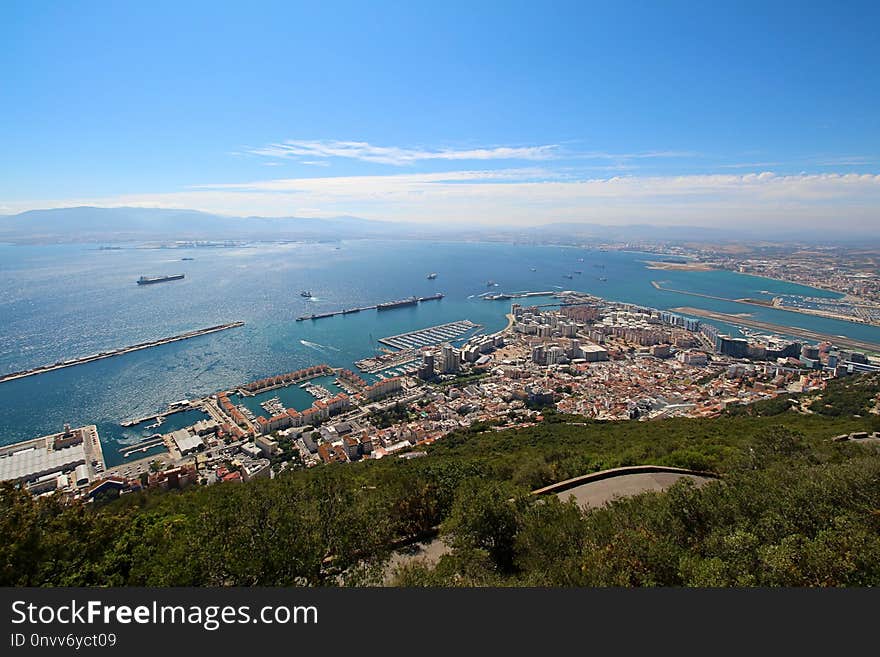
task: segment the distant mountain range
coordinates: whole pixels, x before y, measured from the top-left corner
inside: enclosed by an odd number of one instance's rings
[[[294,217],[272,218],[254,216],[234,217],[189,210],[123,207],[113,208],[72,207],[28,211],[13,215],[0,216],[0,241],[18,243],[152,241],[185,240],[330,240],[368,238],[484,240],[491,241],[519,241],[532,243],[617,242],[657,241],[668,242],[709,242],[765,240],[783,242],[868,241],[876,245],[877,237],[852,234],[829,236],[825,230],[767,226],[763,230],[690,226],[663,226],[643,224],[607,225],[583,222],[554,223],[523,227],[447,223],[440,225],[379,221],[347,216],[320,219]]]
[[[74,207],[29,211],[14,215],[0,216],[0,241],[15,242],[75,242],[154,240],[237,240],[280,239],[328,239],[378,237],[387,237],[399,234],[403,228],[400,224],[367,220],[353,217],[338,217],[325,219],[301,218],[230,217],[189,210],[120,207],[116,208]]]

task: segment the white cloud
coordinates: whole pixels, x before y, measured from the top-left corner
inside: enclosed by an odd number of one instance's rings
[[[344,158],[376,163],[395,165],[409,165],[420,161],[435,160],[457,161],[468,160],[546,160],[556,157],[558,146],[550,145],[523,147],[514,147],[504,146],[488,148],[464,149],[426,149],[376,146],[366,142],[325,140],[287,140],[263,147],[249,150],[250,153],[273,158]],[[314,160],[302,163],[313,164]]]
[[[594,160],[612,161],[621,163],[633,160],[681,158],[696,157],[698,153],[683,151],[653,151],[626,153],[613,153],[601,151],[575,151],[563,148],[557,144],[529,146],[498,146],[474,148],[411,148],[391,146],[379,146],[359,141],[321,140],[286,140],[258,148],[248,149],[247,153],[273,159],[296,159],[303,164],[317,164],[331,158],[341,158],[388,165],[403,166],[425,161],[474,161],[507,160],[542,161],[561,159]],[[312,158],[308,160],[298,160],[303,157]]]
[[[200,186],[169,193],[137,194],[100,198],[10,204],[14,210],[77,205],[168,207],[197,209],[224,214],[278,216],[332,216],[345,214],[384,220],[501,225],[533,225],[561,221],[580,221],[613,224],[642,223],[761,227],[770,222],[780,225],[817,227],[827,224],[829,231],[838,232],[854,228],[880,230],[880,174],[826,174],[777,175],[767,170],[739,175],[729,174],[666,176],[619,176],[571,180],[541,169],[507,169],[489,171],[467,170],[441,173],[274,179]]]

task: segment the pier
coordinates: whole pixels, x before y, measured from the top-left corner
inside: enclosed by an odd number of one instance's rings
[[[316,320],[341,315],[351,314],[369,310],[391,310],[398,307],[403,307],[415,305],[423,302],[442,299],[445,294],[439,293],[423,297],[413,297],[404,300],[385,302],[377,304],[332,311],[301,316],[296,318],[296,321]]]
[[[16,372],[0,376],[0,383],[70,367],[146,349],[242,326],[244,322],[239,321],[189,332],[152,341],[140,343],[131,346],[120,348],[83,357],[54,363],[54,364]]]
[[[119,451],[124,458],[128,458],[132,454],[139,451],[145,452],[153,448],[166,445],[162,436],[154,436],[137,443],[120,448]]]

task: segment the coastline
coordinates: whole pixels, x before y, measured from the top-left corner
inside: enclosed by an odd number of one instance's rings
[[[676,263],[660,261],[643,261],[647,264],[646,268],[653,270],[691,271],[713,271],[718,269],[705,263]]]

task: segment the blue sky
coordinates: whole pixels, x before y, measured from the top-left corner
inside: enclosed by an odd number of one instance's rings
[[[563,220],[620,223],[836,222],[863,228],[880,223],[880,46],[877,3],[592,3],[586,2],[374,3],[166,2],[7,2],[0,12],[0,212],[78,204],[189,207],[232,214],[323,216],[346,214],[393,220],[529,224]]]

